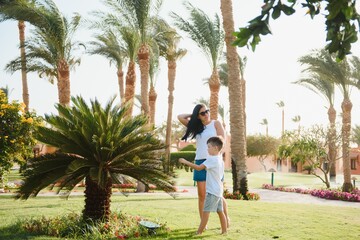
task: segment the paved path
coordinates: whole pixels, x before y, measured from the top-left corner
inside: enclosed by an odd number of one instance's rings
[[[336,200],[329,200],[316,197],[309,194],[304,194],[288,192],[284,192],[264,189],[251,189],[250,192],[258,193],[261,196],[259,201],[268,202],[279,202],[288,203],[311,204],[325,205],[334,206],[342,206],[360,208],[360,202],[352,202]],[[184,189],[189,191],[185,193],[181,193],[182,195],[197,196],[197,192],[196,187],[185,187],[185,186],[177,187],[180,191]]]
[[[250,192],[258,193],[261,196],[259,201],[268,202],[295,203],[302,204],[312,204],[334,206],[339,206],[360,208],[360,202],[351,202],[336,200],[329,200],[316,197],[312,196],[308,194],[304,194],[288,192],[284,192],[264,189],[251,189]],[[190,186],[178,186],[178,196],[189,197],[197,197],[197,191],[196,187]],[[157,192],[155,193],[128,193],[131,195],[158,195],[165,196],[169,194],[162,192]],[[56,195],[52,191],[47,193],[40,193],[39,196],[45,196]],[[71,195],[83,195],[83,192],[72,192]],[[1,195],[13,195],[8,193],[2,193]],[[122,193],[114,193],[114,195],[119,195]]]

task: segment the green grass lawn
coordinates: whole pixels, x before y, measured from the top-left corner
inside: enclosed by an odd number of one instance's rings
[[[324,206],[303,204],[269,203],[258,201],[246,201],[228,200],[229,211],[231,219],[231,228],[226,236],[220,236],[219,219],[215,213],[210,215],[209,228],[201,237],[193,236],[199,224],[196,198],[180,197],[174,200],[169,196],[156,196],[152,195],[138,196],[132,195],[128,197],[117,195],[112,197],[112,211],[122,211],[131,215],[137,215],[165,223],[171,230],[170,234],[165,236],[155,236],[154,239],[270,239],[314,239],[318,240],[339,239],[360,239],[360,208]],[[15,229],[14,225],[18,219],[33,218],[44,216],[54,216],[74,212],[81,213],[85,199],[81,196],[71,197],[67,200],[56,197],[40,197],[24,201],[13,200],[9,197],[0,195],[0,239],[57,239],[41,236],[30,236],[23,232]]]
[[[208,230],[200,237],[192,235],[197,229],[199,222],[196,198],[180,197],[174,200],[169,196],[155,196],[150,194],[141,196],[131,195],[127,197],[117,194],[112,196],[112,211],[122,211],[131,215],[138,215],[165,223],[172,230],[168,236],[154,236],[155,239],[268,239],[360,239],[360,208],[324,206],[305,204],[294,204],[228,200],[229,210],[231,221],[231,227],[227,236],[220,236],[219,220],[216,214],[211,214]],[[14,200],[10,196],[0,195],[0,239],[57,239],[44,236],[31,236],[16,227],[17,220],[29,218],[37,218],[41,216],[57,216],[68,213],[75,212],[80,214],[83,208],[84,200],[83,196],[73,196],[67,200],[57,197],[39,197],[25,201]],[[323,186],[317,178],[311,175],[288,173],[275,173],[274,185],[295,186],[305,186],[311,188],[317,188]],[[249,188],[260,188],[263,183],[271,183],[271,173],[253,173],[248,175]],[[192,173],[177,169],[177,186],[193,186]],[[225,178],[226,185],[231,187],[231,173],[226,171]],[[12,172],[11,179],[19,179],[18,174]]]

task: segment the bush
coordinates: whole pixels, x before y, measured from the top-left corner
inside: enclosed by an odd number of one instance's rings
[[[170,166],[171,170],[175,165],[178,168],[182,169],[184,167],[186,171],[189,171],[189,167],[185,165],[179,163],[178,160],[180,158],[184,158],[189,161],[192,162],[194,162],[195,156],[196,155],[194,151],[180,151],[178,152],[174,152],[170,154]],[[191,169],[190,169],[191,171],[193,170]]]
[[[84,221],[80,214],[72,213],[67,215],[51,218],[46,217],[44,216],[39,219],[25,219],[20,223],[27,232],[38,235],[44,235],[61,238],[84,239],[112,239],[141,238],[146,237],[152,233],[138,223],[141,221],[147,219],[137,216],[132,216],[120,213],[112,213],[109,222],[102,222]],[[164,224],[156,223],[161,226],[157,231],[157,233],[164,233],[168,231]]]
[[[196,148],[194,144],[190,144],[186,146],[179,151],[196,151]]]
[[[25,165],[26,159],[33,156],[33,148],[36,143],[36,141],[33,134],[37,125],[41,124],[43,118],[36,116],[36,112],[25,112],[25,105],[16,101],[9,101],[5,92],[0,89],[0,161],[0,181],[3,174],[11,169],[14,163],[17,163],[21,166]]]
[[[245,199],[243,195],[240,192],[230,193],[228,189],[225,189],[223,195],[225,199],[242,200],[244,200]],[[260,197],[257,193],[253,193],[247,192],[246,195],[248,200],[254,200],[256,201],[260,199]]]

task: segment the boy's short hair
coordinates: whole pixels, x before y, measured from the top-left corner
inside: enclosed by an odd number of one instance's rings
[[[207,144],[210,144],[219,148],[220,151],[223,147],[223,143],[224,145],[222,138],[218,136],[213,136],[215,137],[211,137],[207,140]]]

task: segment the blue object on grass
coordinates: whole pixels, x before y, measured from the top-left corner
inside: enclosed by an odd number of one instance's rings
[[[148,229],[148,231],[150,235],[152,234],[156,234],[156,231],[155,230],[160,227],[160,225],[156,223],[148,221],[143,221],[143,220],[139,222],[140,225]]]

